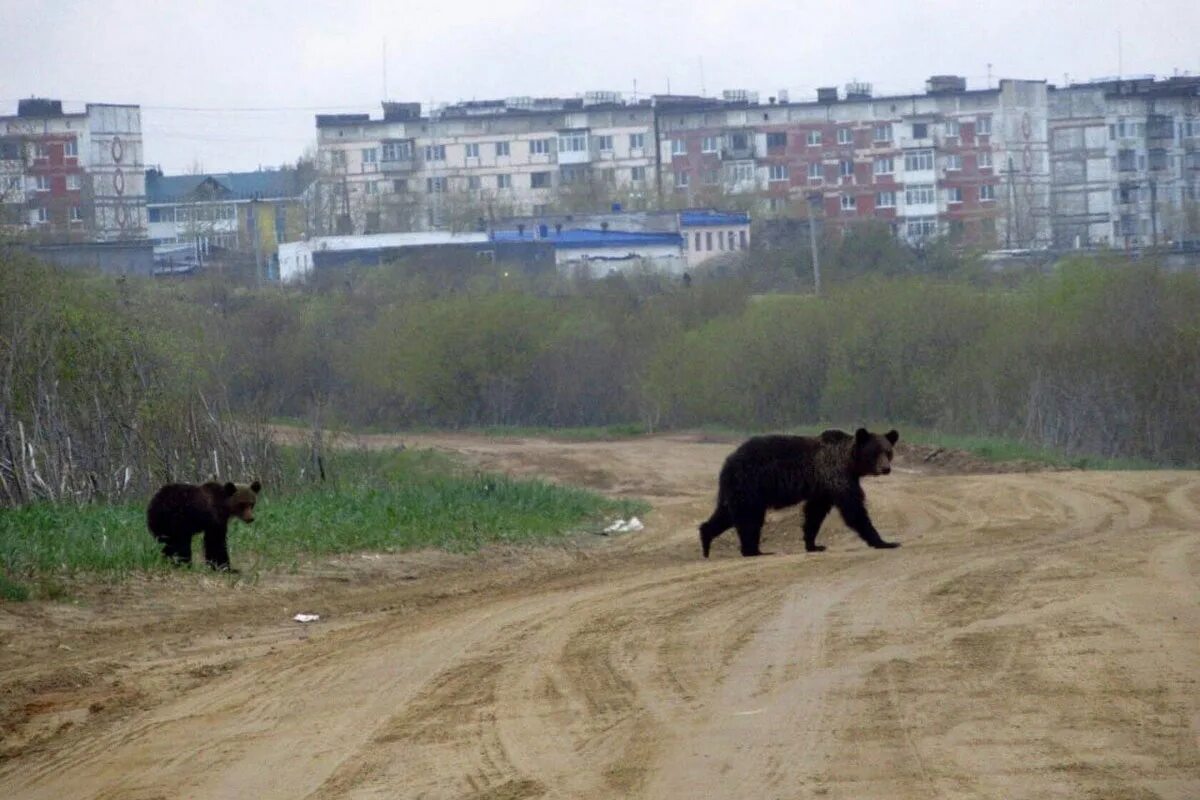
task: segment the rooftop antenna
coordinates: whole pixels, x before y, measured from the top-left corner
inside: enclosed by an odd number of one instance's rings
[[[636,106],[637,102],[637,93],[638,95],[637,86],[637,80],[635,77],[633,80],[633,102]]]
[[[387,66],[387,46],[386,37],[384,37],[382,44],[382,77],[383,99],[385,101],[389,100],[388,89]]]
[[[987,62],[987,89],[991,90],[992,86],[992,68],[993,66],[991,62]]]
[[[705,80],[704,67],[703,62],[703,58],[701,55],[699,58],[700,79],[701,85],[701,96],[706,96]]]
[[[1122,33],[1120,28],[1117,29],[1117,57],[1118,61],[1117,68],[1117,76],[1119,80],[1122,76],[1123,69],[1122,48]]]

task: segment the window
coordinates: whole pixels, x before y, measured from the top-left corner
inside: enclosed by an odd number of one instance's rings
[[[506,141],[495,142],[495,155],[498,157],[510,155],[510,142]]]
[[[956,138],[960,136],[960,125],[958,121],[950,120],[945,123],[945,137],[952,137]]]
[[[365,188],[366,194],[370,195],[374,195],[378,194],[379,188],[379,181],[370,181],[366,183]]]
[[[408,179],[393,179],[393,193],[405,193],[409,191],[408,183]]]
[[[980,201],[992,201],[995,199],[994,192],[994,186],[989,184],[980,185]]]
[[[990,116],[980,116],[976,122],[976,135],[990,135],[992,131],[992,120]]]
[[[925,205],[935,203],[934,186],[930,184],[923,185],[914,185],[906,188],[906,205]]]
[[[584,182],[586,181],[589,175],[589,171],[587,167],[579,166],[565,166],[561,168],[560,183],[569,185]]]
[[[425,145],[425,161],[444,161],[446,157],[445,145]]]
[[[707,153],[714,153],[719,150],[720,142],[720,137],[712,136],[705,136],[702,141],[702,152]]]
[[[496,177],[498,189],[510,189],[512,185],[512,176],[509,174],[498,174]]]
[[[750,141],[748,135],[744,132],[732,132],[729,137],[729,146],[731,150],[738,151],[745,151],[750,149]]]
[[[905,171],[913,171],[934,170],[934,165],[933,150],[916,150],[905,153]]]
[[[773,164],[768,167],[768,177],[769,181],[784,181],[788,180],[788,167],[784,164]]]
[[[447,186],[447,178],[443,177],[431,177],[426,179],[426,191],[429,193],[445,193]]]
[[[644,147],[644,133],[635,133],[629,135],[629,145],[631,149],[640,149]]]
[[[747,245],[747,230],[739,230],[739,243],[740,249],[746,249]]]
[[[337,151],[330,151],[330,158],[331,166],[337,168],[345,168],[347,164],[347,158],[346,151],[337,150]]]
[[[977,161],[979,169],[990,169],[992,166],[992,156],[991,151],[985,150],[978,153]]]
[[[37,159],[47,159],[49,156],[49,148],[45,143],[39,142],[34,145],[34,157]]]
[[[698,253],[701,249],[701,232],[695,232],[694,237],[694,248]]]
[[[534,172],[530,174],[530,184],[531,188],[549,188],[551,185],[551,173],[547,171],[541,172]]]
[[[480,176],[471,175],[467,179],[467,188],[472,191],[481,189],[482,185]]]
[[[718,232],[717,240],[718,242],[718,250],[725,250],[725,232],[722,230]]]
[[[364,148],[361,152],[363,164],[371,164],[376,163],[378,152],[377,148]]]
[[[896,206],[895,191],[885,191],[877,193],[876,198],[876,208],[892,208]]]
[[[558,150],[560,153],[565,152],[585,152],[587,149],[587,143],[588,137],[586,132],[571,132],[570,133],[560,134],[558,140]]]
[[[747,182],[753,182],[755,177],[754,165],[749,163],[734,163],[729,165],[728,170],[729,180],[734,183]]]
[[[784,132],[767,133],[766,142],[768,149],[781,148],[785,148],[787,143],[787,134]]]
[[[713,235],[711,231],[707,231],[705,234],[706,248],[707,251],[713,251]]]
[[[891,157],[875,158],[873,170],[875,175],[890,175],[894,174],[894,162]]]
[[[604,152],[611,152],[613,149],[613,135],[600,135],[596,137],[598,150]]]
[[[875,142],[891,142],[893,137],[891,123],[881,123],[874,126],[873,138]]]
[[[532,216],[545,216],[548,212],[549,206],[546,204],[532,204]]]
[[[42,224],[48,222],[48,210],[42,206],[31,211],[30,218],[32,224]]]
[[[686,155],[686,142],[682,139],[671,139],[671,150],[672,156],[677,156]]]
[[[960,171],[962,168],[962,161],[961,154],[946,154],[944,164],[946,171]]]
[[[50,191],[51,187],[50,177],[45,175],[34,176],[34,187],[36,191],[43,192]]]
[[[529,142],[529,149],[530,155],[542,155],[549,154],[550,150],[550,143],[554,140],[542,139],[536,139]]]
[[[393,141],[391,142],[384,142],[382,146],[382,161],[387,162],[391,162],[412,159],[411,143],[407,141]]]
[[[856,211],[856,197],[851,195],[841,195],[841,209],[844,211]]]
[[[718,185],[720,182],[720,171],[715,169],[705,170],[703,181],[705,185],[712,186]]]
[[[78,157],[77,139],[72,138],[64,141],[64,157]]]
[[[480,147],[478,143],[469,143],[465,145],[465,154],[467,158],[479,158],[480,154]]]
[[[77,191],[81,189],[81,176],[78,174],[68,174],[66,177],[66,190]]]
[[[816,146],[822,144],[822,134],[820,130],[811,130],[807,132],[806,142],[808,146]]]
[[[930,217],[925,217],[907,220],[907,234],[910,239],[923,239],[936,235],[937,231],[937,222],[936,218]]]
[[[810,180],[821,180],[823,177],[823,165],[819,162],[811,162],[808,166],[808,176]]]
[[[1149,168],[1152,170],[1163,170],[1167,169],[1168,163],[1167,154],[1165,149],[1156,148],[1149,150],[1148,154],[1149,158]]]
[[[686,189],[689,185],[689,173],[681,171],[679,172],[675,172],[674,177],[674,184],[677,189]]]
[[[963,195],[961,187],[948,187],[946,190],[946,199],[948,204],[958,204],[963,202]]]
[[[845,145],[853,144],[853,131],[849,128],[839,128],[837,132],[837,138],[838,144]]]
[[[915,139],[922,139],[928,137],[928,123],[912,123],[912,137]]]
[[[646,168],[643,166],[636,166],[631,168],[631,181],[637,183],[644,182],[646,178]]]
[[[72,222],[82,222],[82,212],[80,206],[71,206],[69,212],[69,220]]]
[[[612,185],[616,183],[616,170],[611,168],[606,168],[599,171],[601,184]]]
[[[843,177],[852,177],[854,173],[852,160],[844,159],[839,161],[839,174]]]

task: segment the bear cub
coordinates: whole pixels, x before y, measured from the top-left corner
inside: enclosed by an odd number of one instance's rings
[[[203,532],[206,563],[216,571],[238,572],[230,566],[227,544],[228,521],[235,517],[246,523],[254,522],[254,510],[261,484],[256,480],[248,486],[239,486],[233,483],[208,482],[200,485],[176,483],[163,486],[150,501],[147,511],[147,521],[150,532],[161,543],[163,556],[179,564],[190,564],[192,560],[192,536]]]
[[[873,548],[894,548],[900,545],[883,539],[870,520],[860,479],[867,476],[889,474],[898,434],[894,429],[880,436],[861,427],[852,435],[839,430],[828,430],[815,437],[774,435],[751,438],[738,447],[725,461],[719,475],[718,501],[712,516],[699,527],[703,556],[708,558],[712,541],[731,527],[736,528],[743,556],[760,556],[759,543],[767,509],[782,509],[804,501],[804,539],[806,551],[817,552],[826,549],[815,541],[825,517],[836,506],[848,526]]]

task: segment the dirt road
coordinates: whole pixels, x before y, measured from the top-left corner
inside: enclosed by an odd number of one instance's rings
[[[773,558],[740,559],[732,532],[718,541],[711,561],[700,560],[695,525],[709,512],[717,468],[732,445],[679,436],[593,444],[444,436],[404,441],[453,449],[482,465],[648,498],[655,506],[642,533],[533,551],[338,559],[248,585],[202,576],[95,591],[84,606],[0,606],[0,653],[6,713],[0,797],[58,800],[74,798],[674,798],[1088,798],[1111,800],[1200,798],[1200,474],[1191,472],[934,474],[919,459],[899,459],[894,475],[867,484],[879,530],[904,544],[898,551],[870,551],[832,518],[821,537],[829,552],[805,555],[796,510],[772,515],[763,539]],[[297,610],[321,612],[323,621],[305,628],[289,620]]]

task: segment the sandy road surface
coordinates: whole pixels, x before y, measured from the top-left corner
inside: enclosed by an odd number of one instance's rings
[[[712,560],[700,560],[694,525],[708,513],[718,464],[732,446],[679,436],[589,445],[447,436],[421,438],[486,465],[648,498],[656,505],[645,532],[599,543],[455,558],[434,554],[335,561],[245,587],[203,577],[96,592],[84,607],[0,607],[0,653],[6,713],[0,794],[4,798],[595,798],[1081,798],[1132,800],[1200,798],[1200,474],[1179,472],[932,475],[913,459],[867,487],[877,526],[905,544],[899,551],[869,551],[832,518],[822,536],[830,551],[806,556],[795,511],[774,514],[763,537],[772,558],[738,559],[732,533],[718,540]],[[326,620],[307,629],[286,620],[301,608],[321,611]]]

